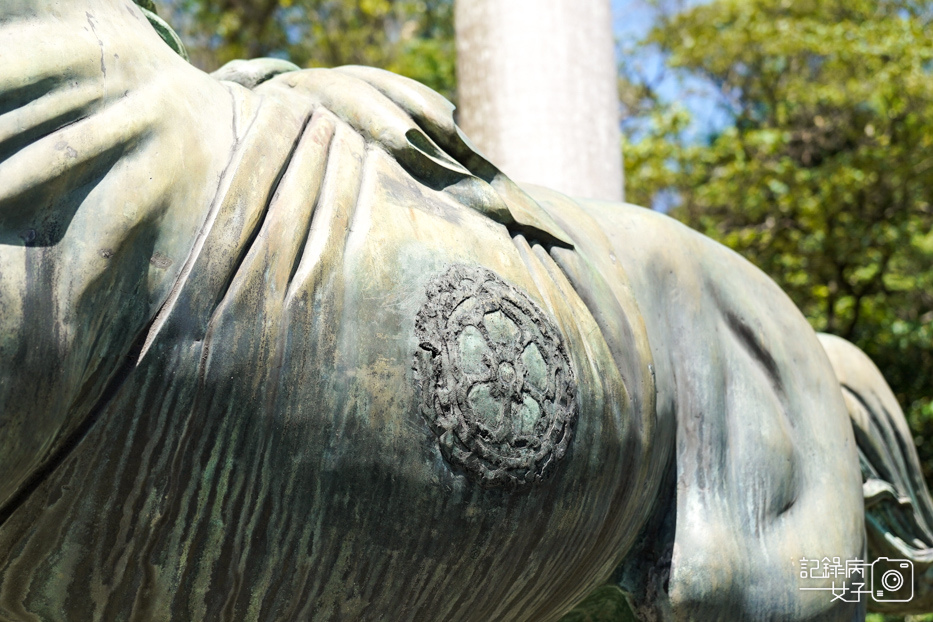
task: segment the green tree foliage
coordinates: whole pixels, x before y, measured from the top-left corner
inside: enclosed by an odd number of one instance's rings
[[[192,63],[210,72],[231,59],[271,56],[286,59],[303,67],[329,67],[350,64],[362,64],[384,68],[417,79],[452,99],[455,91],[455,55],[453,21],[453,0],[164,0],[157,2],[159,13],[175,27],[187,47]]]
[[[866,618],[866,622],[933,622],[933,614],[910,615],[904,616],[879,614],[877,613],[869,613]]]
[[[933,40],[929,33],[933,2],[901,0],[716,0],[663,17],[644,43],[660,48],[669,71],[700,78],[715,89],[728,121],[718,132],[697,139],[685,106],[663,100],[649,82],[635,77],[623,84],[623,96],[638,118],[624,148],[629,199],[642,204],[674,203],[672,214],[744,255],[773,277],[800,307],[817,330],[838,334],[861,346],[881,368],[905,409],[916,438],[928,481],[933,480],[933,238]]]
[[[622,591],[614,585],[605,585],[596,589],[571,611],[563,616],[559,622],[636,622],[636,619],[629,606]]]

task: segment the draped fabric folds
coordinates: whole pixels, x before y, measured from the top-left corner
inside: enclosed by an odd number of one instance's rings
[[[799,579],[800,557],[861,556],[866,540],[862,493],[868,504],[868,549],[928,563],[933,516],[899,412],[888,394],[877,403],[835,370],[802,315],[768,277],[731,252],[661,215],[633,206],[571,199],[543,188],[520,187],[488,161],[455,126],[452,104],[420,84],[364,66],[305,70],[271,59],[234,63],[209,76],[185,63],[129,0],[6,0],[0,4],[0,618],[15,620],[557,620],[594,589],[612,582],[622,587],[637,613],[649,619],[854,619],[865,605],[835,601]]]

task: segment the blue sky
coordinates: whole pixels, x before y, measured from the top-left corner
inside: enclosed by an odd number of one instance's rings
[[[642,72],[653,80],[662,73],[663,60],[660,54],[650,49],[636,46],[637,41],[649,32],[658,14],[657,8],[648,0],[611,0],[613,29],[617,42],[617,52],[620,63],[623,55],[628,55],[630,61],[633,57],[641,68]],[[667,73],[657,86],[658,92],[669,101],[679,101],[691,112],[694,122],[687,136],[692,139],[701,139],[711,131],[721,128],[727,121],[727,117],[717,105],[717,96],[711,85],[699,79]],[[686,0],[682,3],[688,6],[700,4],[706,0]]]
[[[613,20],[613,29],[618,39],[629,37],[638,38],[642,36],[649,30],[654,19],[655,11],[643,0],[611,0]]]

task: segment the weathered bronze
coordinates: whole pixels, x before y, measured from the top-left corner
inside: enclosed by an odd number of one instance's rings
[[[598,587],[619,585],[640,619],[852,620],[862,617],[867,599],[850,604],[802,587],[828,587],[833,580],[801,580],[799,558],[906,558],[914,562],[913,600],[872,605],[894,611],[930,608],[933,510],[901,412],[876,368],[850,344],[817,335],[774,282],[740,257],[662,215],[634,206],[571,199],[542,188],[519,188],[472,147],[453,122],[451,104],[422,85],[372,68],[302,70],[272,59],[232,64],[210,77],[185,62],[172,38],[128,0],[6,0],[0,9],[0,618],[11,620],[557,620]]]
[[[442,454],[452,466],[462,469],[467,476],[489,487],[517,487],[543,480],[565,454],[571,440],[576,417],[575,384],[572,368],[558,328],[529,297],[485,269],[456,265],[428,286],[427,300],[415,320],[419,349],[415,356],[416,380],[420,380],[421,412],[439,439]]]

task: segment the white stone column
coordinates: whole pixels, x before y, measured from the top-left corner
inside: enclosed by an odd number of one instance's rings
[[[459,123],[467,135],[494,164],[514,180],[547,186],[574,196],[616,200],[623,199],[623,188],[616,67],[609,0],[455,0],[458,77]]]

